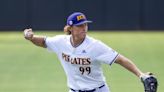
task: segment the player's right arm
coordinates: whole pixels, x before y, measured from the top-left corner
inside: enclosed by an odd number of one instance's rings
[[[45,42],[46,36],[42,36],[34,35],[34,34],[31,28],[27,29],[24,30],[24,35],[25,39],[30,41],[37,46],[39,46],[45,48],[46,48],[46,46]]]

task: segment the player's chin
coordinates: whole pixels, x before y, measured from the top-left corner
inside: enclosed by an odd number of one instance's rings
[[[85,38],[86,34],[86,32],[83,32],[79,35],[81,35],[81,37]]]

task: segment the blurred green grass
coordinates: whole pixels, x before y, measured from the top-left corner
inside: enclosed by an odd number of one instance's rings
[[[68,92],[66,81],[66,77],[62,67],[55,54],[49,52],[45,49],[35,46],[23,38],[23,32],[0,32],[0,92]],[[141,70],[145,72],[150,71],[156,74],[158,78],[159,82],[159,88],[158,92],[163,92],[164,84],[164,72],[162,72],[164,69],[164,32],[103,32],[97,31],[99,32],[89,32],[89,35],[93,37],[102,41],[120,53],[132,60]],[[104,74],[112,92],[143,92],[143,86],[138,78],[117,64],[113,64],[110,68],[108,65],[103,65]],[[46,35],[49,36],[53,36],[59,34],[64,34],[61,32],[47,32],[36,32],[36,34]]]

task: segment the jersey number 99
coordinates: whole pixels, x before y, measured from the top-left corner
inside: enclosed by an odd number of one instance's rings
[[[82,75],[86,72],[88,75],[91,73],[91,67],[79,67],[79,71],[80,71]]]

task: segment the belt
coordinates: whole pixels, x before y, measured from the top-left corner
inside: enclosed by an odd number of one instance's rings
[[[91,90],[75,90],[71,88],[70,89],[74,92],[92,92],[96,91],[96,88]],[[97,88],[99,88],[99,89],[105,86],[105,84],[103,85]]]

